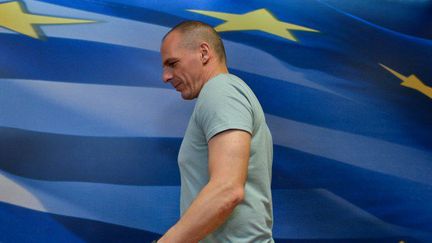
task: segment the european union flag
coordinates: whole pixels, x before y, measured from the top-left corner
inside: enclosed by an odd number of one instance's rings
[[[182,100],[173,89],[163,84],[159,49],[162,37],[173,26],[181,21],[191,19],[207,22],[220,32],[226,47],[230,71],[244,79],[254,91],[262,104],[274,141],[274,159],[273,168],[274,238],[278,242],[423,242],[432,240],[432,66],[432,4],[428,1],[341,1],[329,0],[251,1],[243,2],[227,0],[211,1],[64,0],[18,1],[0,1],[0,242],[60,242],[64,241],[119,242],[151,241],[167,230],[179,217],[179,175],[176,161],[178,150],[194,104]]]

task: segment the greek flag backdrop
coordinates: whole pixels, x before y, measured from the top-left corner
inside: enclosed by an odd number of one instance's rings
[[[188,0],[65,0],[0,1],[0,242],[149,242],[156,239],[178,220],[180,179],[177,164],[177,154],[195,101],[184,101],[172,87],[161,82],[160,40],[170,28],[184,20],[200,20],[208,23],[220,33],[226,47],[229,71],[242,78],[254,91],[262,104],[274,141],[274,154],[272,187],[274,210],[274,239],[279,242],[432,242],[432,2],[424,0],[265,0]]]

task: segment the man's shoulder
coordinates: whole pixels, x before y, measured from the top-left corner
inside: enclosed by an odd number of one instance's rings
[[[223,73],[225,74],[220,74],[215,77],[211,79],[206,83],[201,91],[200,96],[206,97],[207,96],[212,96],[214,95],[219,97],[237,95],[244,95],[247,93],[251,92],[249,87],[243,80],[236,76],[228,73]]]
[[[205,88],[213,88],[211,89],[217,88],[221,88],[232,85],[233,83],[233,75],[225,73],[221,73],[207,81],[207,82],[204,87]]]

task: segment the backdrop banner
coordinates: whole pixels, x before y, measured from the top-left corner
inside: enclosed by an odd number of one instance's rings
[[[262,1],[202,0],[198,1],[78,0],[0,1],[0,242],[148,242],[159,237],[179,219],[180,180],[177,162],[177,154],[195,101],[184,101],[172,87],[163,83],[160,50],[161,39],[170,28],[184,20],[199,20],[213,25],[223,38],[230,72],[242,78],[255,92],[263,107],[274,140],[274,154],[272,187],[274,208],[274,239],[281,242],[432,242],[432,2],[421,0],[308,0]]]

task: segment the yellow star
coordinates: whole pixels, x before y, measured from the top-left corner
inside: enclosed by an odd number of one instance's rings
[[[318,32],[319,31],[305,27],[280,21],[273,16],[268,10],[264,9],[260,9],[243,14],[234,14],[219,12],[196,10],[187,10],[189,11],[213,17],[227,21],[222,24],[215,27],[215,30],[220,32],[227,31],[255,30],[266,32],[284,38],[297,42],[298,41],[294,36],[289,30],[301,31]]]
[[[401,85],[409,88],[414,89],[422,93],[432,99],[432,88],[426,85],[418,78],[413,74],[407,77],[397,72],[382,64],[378,64],[380,65],[402,81]]]
[[[42,33],[37,27],[37,25],[46,24],[69,24],[90,23],[96,21],[78,19],[68,18],[48,17],[50,16],[38,15],[30,14],[26,12],[24,6],[19,1],[13,1],[0,4],[0,26],[14,31],[34,38],[41,39],[42,37]]]

